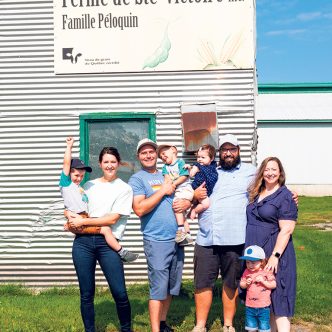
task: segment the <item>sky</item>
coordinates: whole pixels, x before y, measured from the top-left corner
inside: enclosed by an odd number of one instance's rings
[[[258,80],[258,84],[279,83],[321,83],[332,82],[332,0],[256,0],[257,38],[257,48],[256,61]]]

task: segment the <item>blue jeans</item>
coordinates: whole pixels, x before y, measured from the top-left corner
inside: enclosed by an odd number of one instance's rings
[[[270,308],[268,307],[258,308],[246,307],[246,311],[245,328],[247,331],[251,331],[268,332],[270,331]]]
[[[79,283],[81,307],[81,314],[86,332],[95,332],[95,315],[94,306],[95,284],[95,276],[96,262],[98,262],[108,283],[110,290],[115,301],[118,316],[122,332],[127,332],[131,331],[131,309],[126,290],[123,265],[119,255],[107,245],[104,236],[100,235],[77,235],[73,243],[72,254],[74,264]]]

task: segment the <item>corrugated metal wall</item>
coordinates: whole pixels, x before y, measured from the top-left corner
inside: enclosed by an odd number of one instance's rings
[[[79,139],[79,114],[97,112],[152,112],[156,114],[157,124],[156,130],[158,143],[171,141],[178,146],[181,155],[182,137],[180,115],[180,106],[185,103],[217,103],[219,132],[237,134],[241,142],[243,159],[249,162],[251,158],[250,145],[255,128],[254,119],[254,97],[255,87],[253,70],[227,70],[221,71],[86,75],[55,76],[53,70],[53,1],[17,1],[1,0],[0,5],[0,27],[1,33],[0,50],[0,113],[0,282],[18,282],[34,286],[62,285],[77,282],[71,259],[72,236],[62,230],[64,219],[62,215],[63,206],[58,189],[58,178],[61,171],[65,137],[70,134]],[[123,245],[141,253],[143,257],[136,262],[125,266],[127,281],[146,281],[146,268],[138,219],[133,215],[128,225]],[[192,277],[193,248],[186,248],[186,262],[184,278]],[[98,270],[98,284],[105,284],[103,277]],[[196,225],[192,225],[193,233],[197,230]],[[78,157],[79,153],[76,147],[74,154]]]

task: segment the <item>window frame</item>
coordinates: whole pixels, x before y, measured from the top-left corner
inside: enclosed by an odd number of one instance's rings
[[[107,113],[93,113],[81,114],[79,117],[80,143],[80,159],[87,163],[89,159],[89,128],[88,124],[94,122],[99,122],[114,121],[118,120],[125,121],[144,120],[148,120],[148,138],[149,138],[155,141],[156,139],[156,114],[147,112],[145,113],[121,112],[109,112]]]

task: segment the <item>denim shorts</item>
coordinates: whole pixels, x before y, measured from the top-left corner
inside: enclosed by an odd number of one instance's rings
[[[150,299],[155,300],[165,300],[168,295],[178,295],[180,291],[184,259],[184,247],[180,247],[173,241],[167,242],[153,241],[144,239],[144,250],[148,266],[148,272],[150,295]]]
[[[247,307],[246,306],[246,310],[245,329],[248,331],[254,331],[265,332],[269,332],[271,331],[270,326],[270,307],[257,308]]]

